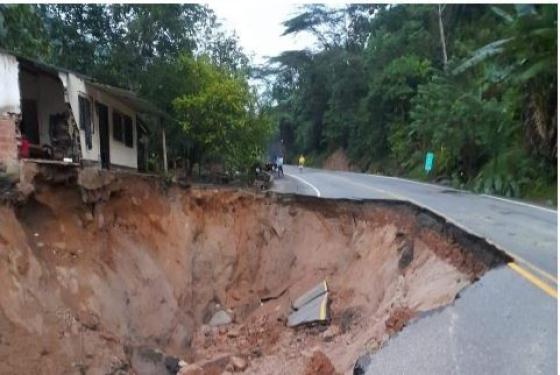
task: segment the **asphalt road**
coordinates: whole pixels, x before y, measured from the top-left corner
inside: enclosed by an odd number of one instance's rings
[[[478,282],[466,289],[454,304],[436,312],[427,313],[409,325],[375,354],[365,357],[369,374],[556,374],[557,368],[557,211],[527,204],[403,179],[347,172],[336,172],[306,168],[302,173],[292,166],[285,166],[286,179],[279,181],[277,190],[333,198],[378,198],[407,200],[434,211],[462,228],[485,238],[514,257],[515,263],[490,271]]]

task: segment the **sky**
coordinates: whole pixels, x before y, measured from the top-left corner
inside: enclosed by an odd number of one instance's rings
[[[302,49],[313,45],[314,39],[310,34],[302,34],[295,36],[281,36],[284,30],[281,22],[298,13],[299,4],[295,3],[274,1],[245,2],[213,0],[208,2],[209,7],[213,9],[225,28],[236,32],[242,46],[247,54],[252,57],[253,63],[260,64],[266,62],[267,57],[275,56],[286,50]]]

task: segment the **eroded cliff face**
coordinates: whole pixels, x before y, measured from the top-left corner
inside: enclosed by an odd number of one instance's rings
[[[263,374],[303,373],[307,351],[317,346],[340,372],[347,372],[362,352],[376,349],[417,314],[452,303],[458,292],[504,259],[492,246],[451,226],[431,214],[404,203],[335,201],[300,197],[255,194],[235,190],[165,187],[159,180],[121,175],[111,180],[110,194],[92,200],[75,184],[38,183],[25,203],[0,206],[0,374],[148,374],[164,372],[165,355],[200,364],[206,373],[219,373],[232,367],[227,358],[234,354],[247,361],[246,373]],[[291,299],[325,278],[330,288],[330,326],[291,329],[284,325]],[[206,324],[218,309],[229,310],[235,322],[217,329]]]

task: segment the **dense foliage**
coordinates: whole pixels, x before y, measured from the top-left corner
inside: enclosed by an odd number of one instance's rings
[[[0,5],[0,47],[22,55],[83,73],[103,82],[136,91],[169,115],[162,120],[167,133],[169,159],[171,163],[185,158],[191,172],[193,164],[221,154],[218,161],[234,168],[250,164],[263,150],[269,125],[263,108],[258,106],[254,95],[248,88],[249,61],[239,45],[237,37],[226,32],[219,25],[214,14],[208,7],[196,4],[135,5],[119,4],[47,4],[43,5]],[[162,150],[159,124],[153,123],[150,144],[153,150]],[[208,142],[221,142],[213,148],[208,146]],[[154,165],[161,164],[161,160],[155,160]],[[162,154],[153,152],[154,158]]]
[[[174,99],[173,103],[183,129],[194,146],[191,150],[190,160],[200,163],[202,157],[224,163],[227,169],[240,170],[249,165],[260,157],[262,153],[261,146],[265,144],[269,123],[262,112],[256,111],[256,97],[242,77],[228,70],[212,65],[206,57],[196,58],[182,57],[179,62],[183,75],[191,78],[192,82],[190,92]]]
[[[305,5],[299,14],[285,22],[285,34],[307,32],[316,36],[317,45],[311,50],[285,52],[271,60],[267,71],[273,79],[268,91],[280,137],[285,141],[290,159],[302,152],[319,161],[339,148],[343,148],[353,164],[361,170],[423,178],[446,180],[455,185],[485,192],[515,196],[540,196],[555,199],[557,165],[557,5],[391,5],[355,5],[332,8],[319,5]],[[435,153],[435,168],[428,176],[423,169],[423,161],[427,151]]]

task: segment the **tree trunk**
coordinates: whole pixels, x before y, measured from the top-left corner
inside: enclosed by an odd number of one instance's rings
[[[438,22],[439,26],[440,38],[442,46],[442,50],[443,60],[444,70],[447,70],[448,60],[444,30],[442,16],[445,6],[445,5],[438,4]]]
[[[525,101],[526,105],[523,115],[523,120],[525,128],[525,141],[530,151],[535,154],[543,158],[554,167],[557,163],[557,86],[548,87],[542,80],[530,82],[525,88],[526,92]]]
[[[163,163],[163,168],[165,173],[168,173],[167,154],[166,135],[164,127],[163,128],[161,120],[160,118],[160,123],[162,134],[162,143]]]

